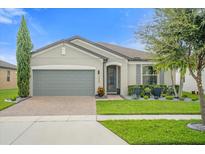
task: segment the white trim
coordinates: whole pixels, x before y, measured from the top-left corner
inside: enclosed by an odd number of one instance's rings
[[[113,65],[122,66],[122,63],[116,62],[110,62],[106,63],[106,67],[107,66]]]
[[[155,62],[147,61],[131,61],[133,62],[128,62],[128,64],[146,64],[148,65],[153,64],[151,65],[155,64]]]
[[[96,68],[91,66],[77,65],[44,65],[40,66],[32,66],[31,69],[34,70],[96,70]]]
[[[101,48],[97,46],[92,44],[80,39],[77,38],[71,41],[71,42],[75,44],[75,40],[79,40],[79,41],[92,46],[95,48],[99,48],[98,49],[106,52],[112,55],[113,56],[114,56],[120,59],[127,59],[123,57],[115,54],[106,50]],[[86,48],[85,46],[84,48]],[[78,45],[78,44],[77,43],[77,45]]]
[[[55,48],[59,47],[63,46],[62,47],[66,46],[74,49],[82,53],[90,56],[98,59],[102,59],[101,58],[97,56],[87,52],[83,51],[83,50],[68,44],[61,42],[63,43],[58,44],[43,50],[33,54],[32,57],[35,57],[49,51],[50,50],[51,50]]]

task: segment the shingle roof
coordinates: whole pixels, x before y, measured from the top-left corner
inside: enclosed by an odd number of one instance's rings
[[[129,60],[130,61],[144,61],[151,60],[153,55],[147,52],[141,51],[134,49],[124,47],[107,43],[101,42],[96,43],[86,39],[79,36],[74,36],[67,39],[63,39],[59,41],[55,42],[43,47],[32,52],[32,54],[34,54],[41,51],[56,45],[62,43],[66,43],[70,44],[73,40],[78,39],[89,43],[95,46],[103,49],[113,53],[117,55],[125,58]],[[101,58],[105,59],[108,57],[105,57],[102,55],[101,54]],[[90,53],[95,54],[91,51],[89,51]],[[79,45],[75,47],[79,47],[77,48],[81,47]],[[96,56],[100,56],[99,54]],[[74,44],[73,42],[72,44]]]
[[[7,62],[0,60],[0,68],[5,68],[12,69],[16,69],[16,65],[11,64]]]
[[[130,58],[130,60],[148,60],[152,59],[152,54],[147,52],[134,49],[124,47],[117,45],[107,43],[103,42],[97,42],[99,43],[95,43],[101,45],[112,50]]]

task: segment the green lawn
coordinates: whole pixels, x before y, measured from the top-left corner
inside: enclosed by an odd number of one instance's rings
[[[13,105],[13,103],[5,102],[4,100],[7,98],[12,98],[16,96],[17,96],[17,89],[7,89],[5,90],[0,90],[0,111],[12,105]]]
[[[205,132],[196,131],[188,128],[187,129],[186,125],[191,122],[200,122],[196,120],[119,120],[117,121],[102,121],[101,124],[102,124],[130,144],[205,144]]]
[[[181,101],[177,102],[171,101],[149,100],[115,100],[111,101],[97,101],[97,114],[199,114],[200,112],[200,106],[198,102],[185,102]]]

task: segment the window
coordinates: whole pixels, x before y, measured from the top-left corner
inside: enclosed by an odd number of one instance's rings
[[[9,83],[10,79],[10,71],[8,69],[7,74],[7,80]]]
[[[143,84],[157,84],[157,73],[154,69],[153,66],[149,66],[145,65],[147,66],[143,66]]]

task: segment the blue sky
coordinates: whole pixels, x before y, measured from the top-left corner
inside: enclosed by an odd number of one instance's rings
[[[134,33],[143,23],[151,21],[154,10],[152,9],[0,9],[0,59],[5,60],[12,63],[16,63],[15,55],[16,49],[16,37],[22,15],[25,15],[30,32],[32,41],[35,49],[39,48],[45,45],[64,38],[68,38],[74,35],[79,35],[93,41],[98,41],[111,43],[137,49],[144,50],[144,45],[141,44],[140,41],[135,39]]]

